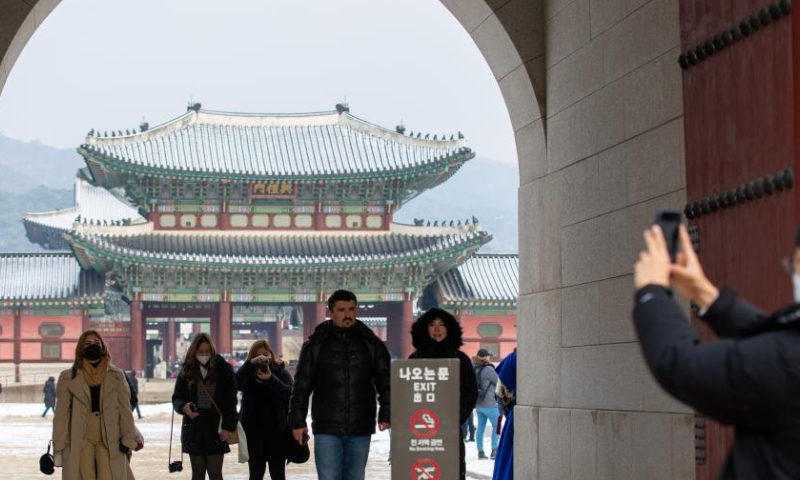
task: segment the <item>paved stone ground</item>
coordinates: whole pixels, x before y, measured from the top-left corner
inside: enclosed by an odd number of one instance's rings
[[[38,471],[38,459],[45,451],[52,432],[52,412],[44,419],[40,417],[43,408],[37,404],[0,404],[0,480],[40,480],[46,477]],[[189,458],[184,458],[185,471],[173,474],[167,473],[170,417],[169,404],[141,406],[145,418],[136,422],[145,437],[145,449],[134,454],[132,465],[137,480],[175,479],[182,480],[190,478]],[[390,480],[389,453],[389,437],[387,433],[378,433],[373,437],[366,477],[371,480]],[[468,470],[473,473],[467,477],[477,480],[491,478],[492,462],[488,460],[478,461],[474,443],[467,443]],[[227,480],[246,480],[248,476],[247,464],[236,463],[237,450],[234,446],[232,453],[226,456],[223,472]],[[290,464],[287,468],[287,478],[294,480],[316,480],[312,446],[312,459],[304,465]],[[173,452],[179,454],[178,425],[176,425]],[[485,441],[487,452],[490,448],[488,436]],[[58,470],[53,478],[61,478]]]

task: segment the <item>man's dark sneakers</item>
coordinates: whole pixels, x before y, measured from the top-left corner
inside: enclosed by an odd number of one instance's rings
[[[493,461],[496,457],[496,450],[494,449],[491,452],[490,457]]]
[[[478,451],[478,459],[487,459],[487,457],[484,452],[480,451],[479,453]]]

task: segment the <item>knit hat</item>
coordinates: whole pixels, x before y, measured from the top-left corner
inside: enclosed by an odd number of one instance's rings
[[[485,349],[480,349],[477,353],[477,357],[491,357],[491,355],[489,351]]]

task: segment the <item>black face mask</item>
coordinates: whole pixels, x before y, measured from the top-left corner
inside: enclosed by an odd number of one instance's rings
[[[90,361],[96,361],[100,359],[103,355],[103,350],[101,345],[97,344],[92,344],[87,347],[83,350],[84,357]]]

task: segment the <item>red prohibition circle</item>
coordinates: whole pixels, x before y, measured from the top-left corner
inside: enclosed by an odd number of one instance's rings
[[[413,434],[419,438],[427,439],[431,438],[437,434],[440,426],[439,418],[432,410],[422,409],[414,413],[411,418],[410,427]]]
[[[440,476],[440,469],[438,465],[434,460],[428,459],[420,459],[413,464],[411,471],[412,480],[439,480]]]

